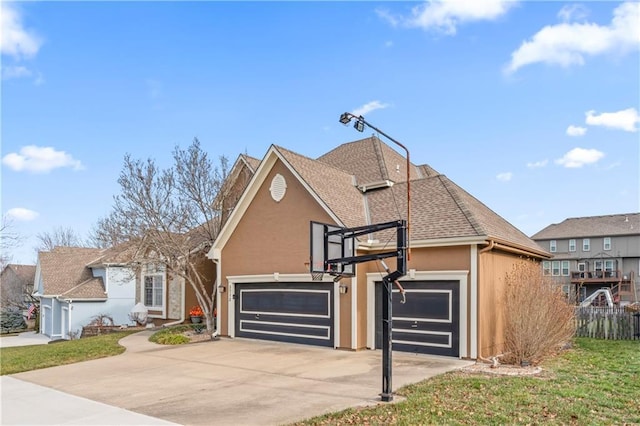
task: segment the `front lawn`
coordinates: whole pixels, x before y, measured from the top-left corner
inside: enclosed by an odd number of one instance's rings
[[[405,397],[405,401],[392,404],[382,403],[370,408],[352,409],[310,419],[299,424],[313,425],[378,424],[402,424],[406,425],[429,424],[591,424],[607,425],[616,424],[640,424],[640,341],[610,341],[580,338],[575,340],[574,347],[542,365],[544,372],[538,377],[511,377],[454,372],[439,376],[398,390],[396,394]]]
[[[21,372],[84,361],[116,355],[124,352],[125,348],[118,344],[119,340],[136,331],[124,331],[115,333],[44,345],[0,348],[0,375],[13,374]]]

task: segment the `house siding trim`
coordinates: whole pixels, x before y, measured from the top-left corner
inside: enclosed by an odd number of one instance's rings
[[[357,279],[355,276],[350,279],[351,305],[351,350],[358,350],[358,337],[357,316],[358,312],[357,305]],[[339,289],[337,289],[338,293],[339,295]]]
[[[469,343],[470,347],[469,356],[472,359],[477,359],[478,353],[478,249],[477,245],[472,245],[470,248],[470,262],[471,266],[470,277],[470,296],[471,302],[469,306],[470,327],[470,336]],[[461,343],[461,353],[463,353]]]
[[[459,333],[459,358],[465,358],[470,357],[466,343],[469,333],[467,309],[469,302],[468,300],[467,289],[469,277],[469,271],[463,270],[457,271],[411,271],[411,274],[398,280],[399,282],[422,281],[435,281],[440,280],[459,281],[459,322],[460,326]],[[381,281],[381,277],[380,273],[367,273],[367,344],[367,348],[371,349],[375,348],[375,283]],[[474,301],[472,296],[471,304],[473,305]]]

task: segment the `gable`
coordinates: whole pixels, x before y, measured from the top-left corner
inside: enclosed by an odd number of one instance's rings
[[[332,218],[282,162],[276,162],[256,192],[254,197],[235,227],[233,234],[227,241],[222,249],[226,275],[233,271],[242,271],[243,275],[259,274],[266,270],[277,271],[281,273],[298,272],[309,257],[309,221],[314,220],[333,223]],[[284,180],[286,187],[283,197],[277,202],[272,196],[271,185],[276,176]]]
[[[279,170],[288,175],[287,182],[297,182],[300,186],[328,216],[331,222],[344,226],[355,226],[364,215],[364,211],[359,193],[353,184],[352,177],[341,171],[327,166],[279,147],[272,145],[243,193],[229,218],[226,222],[208,254],[208,258],[217,258],[217,252],[223,248],[235,230],[243,216],[252,205],[254,199],[260,190],[269,187],[274,176],[272,172],[278,163]]]

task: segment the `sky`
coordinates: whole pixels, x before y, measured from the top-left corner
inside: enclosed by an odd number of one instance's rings
[[[213,160],[225,156],[233,163],[240,153],[261,159],[273,143],[314,159],[344,143],[374,134],[369,128],[363,135],[337,121],[343,111],[365,116],[366,120],[407,147],[414,164],[429,164],[529,236],[565,218],[640,212],[640,57],[640,2],[464,1],[443,2],[269,2],[147,2],[1,2],[1,208],[7,231],[22,237],[22,245],[11,251],[14,263],[36,263],[37,234],[69,227],[84,239],[98,220],[108,214],[119,189],[117,181],[126,154],[136,159],[153,158],[159,166],[169,167],[175,146],[186,148],[196,137]]]

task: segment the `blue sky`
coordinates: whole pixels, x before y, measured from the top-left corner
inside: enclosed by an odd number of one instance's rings
[[[261,159],[272,143],[313,158],[363,135],[337,121],[343,111],[358,113],[409,148],[414,164],[430,164],[528,235],[564,218],[639,211],[640,9],[639,2],[526,2],[487,0],[463,2],[1,2],[2,112],[2,215],[11,222],[11,231],[25,238],[21,247],[13,252],[13,262],[35,262],[35,234],[69,226],[84,238],[95,222],[108,213],[118,189],[117,178],[127,153],[138,159],[153,158],[161,165],[169,165],[174,146],[187,147],[196,136],[213,158],[223,155],[233,161],[242,152]]]

